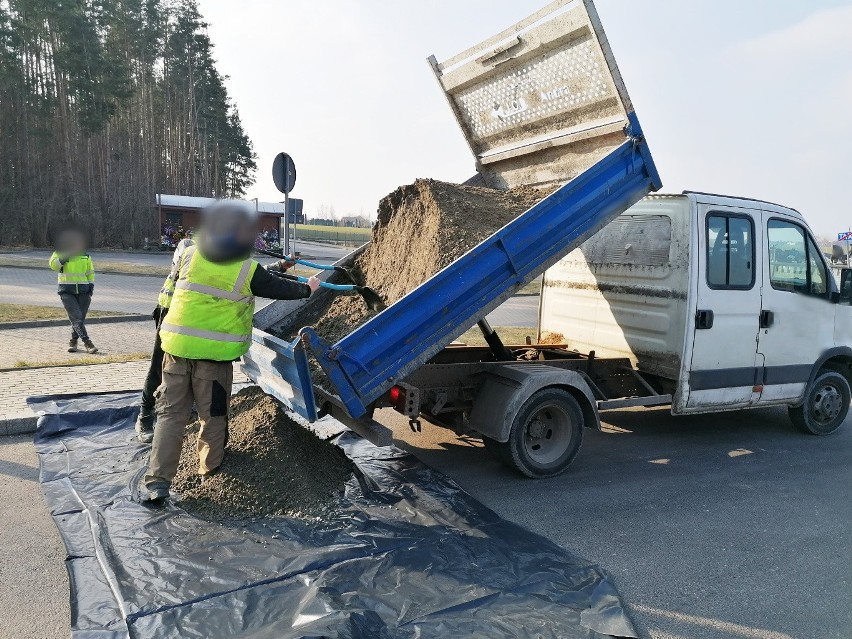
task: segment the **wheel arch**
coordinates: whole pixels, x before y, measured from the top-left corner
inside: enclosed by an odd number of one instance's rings
[[[600,424],[597,405],[591,390],[582,375],[574,371],[560,369],[542,364],[525,364],[513,365],[509,364],[488,372],[477,393],[470,416],[469,426],[483,435],[500,442],[506,442],[516,415],[531,396],[542,389],[550,387],[559,388],[567,391],[576,399],[582,410],[585,427],[600,429]]]
[[[799,403],[804,401],[809,389],[819,374],[822,369],[832,370],[839,373],[845,377],[852,387],[852,348],[843,346],[844,347],[835,347],[824,352],[813,366],[805,389]]]

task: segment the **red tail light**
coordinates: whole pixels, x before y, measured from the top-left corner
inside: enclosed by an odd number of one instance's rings
[[[389,392],[389,398],[391,402],[395,405],[397,405],[403,396],[403,392],[401,388],[397,386],[393,386]]]

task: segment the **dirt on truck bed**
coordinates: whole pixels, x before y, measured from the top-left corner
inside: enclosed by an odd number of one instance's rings
[[[546,192],[528,187],[521,187],[506,191],[447,183],[430,179],[418,179],[412,184],[400,187],[379,202],[377,222],[373,230],[371,242],[355,264],[355,271],[363,275],[366,285],[376,290],[389,305],[394,303],[544,197]],[[373,316],[357,296],[342,296],[335,299],[319,319],[312,322],[319,335],[333,343]]]
[[[278,402],[255,386],[241,391],[232,398],[229,419],[229,438],[222,470],[202,483],[198,474],[197,435],[199,426],[197,422],[188,426],[177,475],[172,487],[181,497],[181,506],[192,513],[211,520],[229,520],[257,516],[323,517],[327,515],[342,493],[346,482],[352,476],[352,464],[337,446],[321,439],[289,418]]]

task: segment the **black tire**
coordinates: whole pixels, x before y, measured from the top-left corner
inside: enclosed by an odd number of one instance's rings
[[[551,387],[536,392],[525,402],[515,417],[507,443],[498,443],[504,463],[530,478],[541,478],[555,476],[565,471],[578,453],[582,443],[584,421],[582,408],[571,393],[561,388]]]
[[[807,389],[802,406],[788,407],[788,413],[792,422],[797,429],[807,434],[822,436],[828,435],[836,431],[843,423],[849,410],[852,393],[847,379],[842,375],[834,371],[826,370],[820,372]]]

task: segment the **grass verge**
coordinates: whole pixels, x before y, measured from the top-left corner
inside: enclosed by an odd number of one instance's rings
[[[368,228],[340,227],[334,227],[318,225],[297,225],[295,233],[296,241],[301,240],[335,241],[342,242],[365,242],[370,240],[371,236],[372,230]]]
[[[146,352],[111,355],[106,354],[102,355],[98,354],[90,355],[84,353],[76,357],[70,357],[74,354],[69,354],[69,358],[64,360],[34,361],[20,360],[14,364],[14,368],[20,369],[46,367],[59,367],[114,363],[145,360],[150,358],[150,353]]]
[[[505,345],[522,345],[526,343],[526,337],[529,336],[534,343],[536,341],[537,331],[535,327],[493,327]],[[474,326],[456,340],[472,346],[482,345],[486,344],[481,332],[477,326]]]
[[[15,322],[39,320],[66,319],[66,314],[63,308],[23,304],[0,303],[0,324],[7,322]],[[93,310],[88,313],[88,317],[99,317],[123,315],[123,313],[104,311],[97,311]]]
[[[527,284],[518,291],[517,294],[530,295],[539,295],[541,290],[542,276],[539,276]]]
[[[96,260],[94,265],[96,273],[106,273],[140,275],[145,275],[165,277],[170,271],[170,265],[139,264],[126,262]],[[0,259],[0,266],[14,267],[39,268],[48,269],[50,268],[46,259],[3,255]]]

